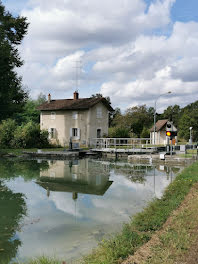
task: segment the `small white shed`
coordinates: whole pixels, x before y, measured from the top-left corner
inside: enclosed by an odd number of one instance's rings
[[[168,142],[168,137],[166,135],[166,125],[169,120],[167,119],[163,120],[159,120],[156,122],[155,137],[155,144],[160,145],[166,145]],[[154,144],[154,125],[150,130],[150,136],[151,144]],[[176,131],[177,131],[177,129],[173,124],[173,130]],[[177,143],[177,136],[175,139]]]

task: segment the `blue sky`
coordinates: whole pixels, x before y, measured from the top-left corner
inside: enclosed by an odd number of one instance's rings
[[[27,17],[30,24],[28,32],[20,49],[21,55],[25,62],[24,66],[17,71],[23,78],[24,85],[28,87],[31,97],[36,98],[40,92],[46,94],[51,93],[53,98],[70,98],[76,88],[75,71],[74,66],[77,59],[82,61],[82,70],[79,76],[80,92],[80,97],[86,97],[94,93],[101,93],[105,96],[110,96],[114,107],[120,106],[123,110],[129,107],[144,104],[152,107],[155,97],[171,89],[172,93],[169,97],[160,98],[160,110],[171,104],[185,105],[194,101],[198,96],[198,80],[197,76],[198,58],[198,0],[157,0],[153,1],[149,0],[115,0],[91,0],[88,6],[86,0],[69,0],[65,1],[59,0],[3,0],[2,2],[10,12],[16,15],[21,14]]]
[[[184,22],[191,21],[198,21],[198,11],[197,13],[198,7],[198,1],[196,0],[177,0],[173,7],[171,11],[171,17],[173,21],[180,21]],[[2,0],[2,3],[6,6],[7,10],[8,10],[15,14],[19,14],[24,7],[25,6],[27,5],[28,1],[29,0],[20,0],[16,1],[12,0]],[[151,2],[155,2],[154,1],[148,0],[144,0],[147,5],[149,6]]]
[[[198,21],[198,11],[197,13],[198,7],[198,1],[196,0],[177,0],[173,7],[171,12],[171,16],[173,21],[180,21],[184,22],[193,21]]]

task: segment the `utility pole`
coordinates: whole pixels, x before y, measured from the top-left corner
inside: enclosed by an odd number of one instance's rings
[[[78,92],[79,88],[79,75],[82,68],[82,61],[78,60],[80,61],[75,61],[75,65],[76,64],[74,68],[76,69],[75,75],[76,83],[76,92]]]

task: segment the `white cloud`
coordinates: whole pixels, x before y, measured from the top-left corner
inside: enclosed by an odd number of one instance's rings
[[[82,60],[83,68],[79,76],[80,92],[81,96],[85,95],[92,85],[92,92],[101,92],[106,96],[110,96],[114,106],[141,104],[153,105],[153,101],[156,95],[171,90],[173,94],[169,99],[161,99],[162,108],[167,106],[170,102],[174,104],[182,101],[183,104],[191,102],[197,94],[196,88],[198,83],[196,71],[198,64],[198,23],[194,22],[184,23],[171,21],[170,11],[176,0],[155,0],[148,7],[143,0],[119,0],[115,1],[111,0],[92,1],[62,0],[51,1],[47,0],[30,0],[26,8],[21,11],[22,15],[27,16],[30,23],[28,34],[24,40],[21,53],[26,65],[19,71],[25,82],[31,90],[31,94],[35,96],[41,91],[45,93],[51,92],[53,96],[61,98],[71,95],[76,86],[75,81],[75,61]],[[163,35],[168,29],[169,35]]]

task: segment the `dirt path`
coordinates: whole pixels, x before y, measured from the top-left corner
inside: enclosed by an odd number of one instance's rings
[[[134,256],[130,256],[121,264],[198,264],[198,184],[195,184],[192,188],[179,208],[173,212],[172,216],[168,218],[162,229],[154,234],[150,241],[138,249]]]

